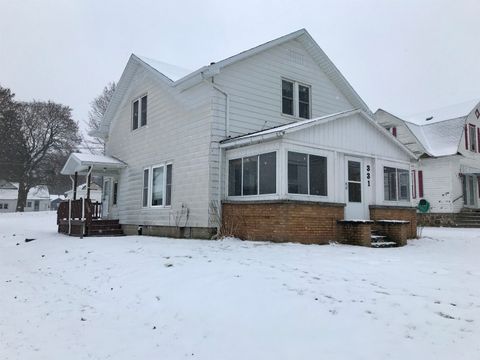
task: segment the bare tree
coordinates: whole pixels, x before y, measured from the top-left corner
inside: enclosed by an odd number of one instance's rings
[[[91,103],[91,108],[88,115],[88,120],[87,124],[89,132],[98,130],[100,126],[101,122],[116,88],[115,82],[109,82],[104,88],[101,94],[96,97]],[[83,137],[83,146],[93,154],[104,154],[105,150],[105,142],[103,138],[95,137],[87,135],[89,136]]]
[[[71,118],[71,111],[69,107],[51,102],[42,102],[34,101],[27,103],[21,103],[18,110],[18,127],[15,131],[18,140],[16,144],[18,147],[15,162],[15,169],[14,180],[19,182],[18,198],[16,211],[24,211],[28,192],[32,187],[42,184],[50,184],[60,177],[59,173],[66,158],[80,142],[80,138],[78,134],[78,124]]]

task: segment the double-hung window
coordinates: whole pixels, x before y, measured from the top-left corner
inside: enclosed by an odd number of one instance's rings
[[[171,205],[172,179],[172,164],[169,163],[153,166],[143,169],[143,187],[142,196],[143,198],[142,203],[143,207],[163,207]]]
[[[297,82],[288,80],[282,80],[282,114],[289,115],[301,118],[308,119],[311,117],[311,87],[307,85],[301,84]]]
[[[229,160],[228,196],[244,196],[255,195],[276,194],[276,152],[271,152],[258,155]]]
[[[136,99],[132,104],[132,129],[134,130],[147,124],[147,95],[145,95],[140,98]]]
[[[410,198],[410,175],[408,170],[394,168],[392,167],[384,167],[384,199],[387,201],[408,201]]]
[[[327,196],[327,157],[295,152],[288,152],[288,193],[293,194],[304,194],[322,196]]]
[[[476,128],[476,126],[472,124],[469,124],[468,130],[469,128],[469,137],[470,151],[476,152],[477,150]]]

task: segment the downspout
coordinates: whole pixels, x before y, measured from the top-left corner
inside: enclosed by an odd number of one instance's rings
[[[217,231],[217,235],[219,234],[222,223],[222,206],[221,202],[222,198],[222,190],[223,186],[222,177],[222,149],[219,142],[218,147],[218,208],[218,220],[219,222]],[[224,137],[227,138],[229,137],[229,128],[230,118],[229,114],[230,110],[230,97],[228,93],[219,87],[214,83],[214,76],[211,77],[211,82],[208,82],[203,73],[201,73],[203,81],[204,81],[212,86],[216,90],[225,96],[225,124],[224,122],[225,130]]]

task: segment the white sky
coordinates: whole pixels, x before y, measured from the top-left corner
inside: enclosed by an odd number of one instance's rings
[[[110,80],[118,81],[131,52],[191,69],[195,69],[301,28],[306,28],[374,112],[379,106],[398,115],[406,115],[480,97],[480,0],[381,0],[254,1],[250,0],[234,1],[175,1],[35,0],[0,0],[0,85],[11,88],[20,100],[52,100],[72,106],[75,120],[86,121],[90,102]]]

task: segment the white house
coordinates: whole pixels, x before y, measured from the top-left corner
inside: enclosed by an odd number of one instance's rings
[[[430,204],[428,213],[421,215],[422,222],[426,224],[455,225],[468,225],[468,217],[472,218],[472,224],[476,222],[473,214],[459,216],[455,215],[466,210],[479,208],[480,184],[479,180],[480,172],[480,100],[476,99],[462,103],[406,117],[402,119],[380,108],[375,114],[376,120],[398,138],[406,146],[420,158],[418,163],[412,171],[412,187],[413,201],[417,204],[422,198]]]
[[[25,212],[34,211],[45,211],[50,209],[50,200],[48,186],[40,185],[29,190],[27,197],[27,202],[24,210]],[[18,183],[10,182],[4,180],[0,180],[0,213],[15,212],[17,204],[18,194]]]
[[[415,211],[412,207],[410,188],[410,174],[416,155],[374,121],[372,112],[306,30],[302,29],[195,71],[189,71],[136,55],[130,57],[96,136],[106,138],[106,155],[112,159],[103,187],[107,202],[102,205],[109,219],[119,219],[126,233],[136,233],[140,227],[143,233],[200,237],[209,237],[222,226],[232,233],[255,239],[324,243],[338,236],[337,221],[360,219],[409,219],[414,229]],[[102,171],[102,166],[93,159],[81,162],[74,153],[63,169],[64,174],[85,174],[86,169]]]

